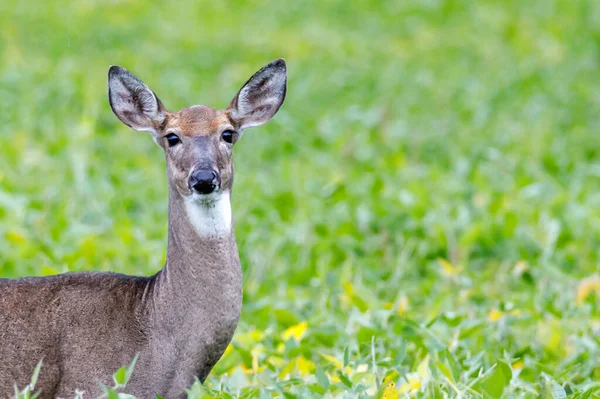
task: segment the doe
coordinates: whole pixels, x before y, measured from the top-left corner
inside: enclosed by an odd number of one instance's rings
[[[138,360],[126,390],[139,398],[153,398],[157,394],[165,398],[181,398],[197,376],[203,382],[230,342],[239,319],[242,303],[242,275],[234,233],[230,202],[233,180],[232,148],[246,128],[260,125],[271,119],[283,103],[286,93],[286,63],[280,58],[262,68],[248,80],[225,111],[201,105],[188,107],[178,112],[169,112],[155,94],[142,82],[124,68],[113,66],[108,71],[109,100],[112,110],[123,123],[138,131],[148,131],[165,152],[169,195],[168,245],[165,266],[150,278],[98,272],[69,273],[48,277],[33,277],[18,279],[0,279],[0,399],[12,396],[14,383],[21,387],[27,384],[37,363],[43,361],[36,388],[40,388],[40,398],[73,397],[76,390],[83,391],[88,399],[102,394],[100,383],[109,385],[114,371],[138,355]]]

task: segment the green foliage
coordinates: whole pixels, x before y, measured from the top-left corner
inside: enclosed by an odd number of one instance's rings
[[[247,132],[235,148],[236,176],[233,208],[245,282],[243,315],[232,344],[202,388],[198,382],[190,391],[190,397],[249,398],[373,397],[458,398],[596,398],[600,396],[600,278],[597,274],[600,252],[600,6],[596,0],[469,1],[433,0],[380,1],[302,0],[296,2],[184,0],[175,3],[137,0],[27,1],[0,1],[0,238],[0,276],[12,277],[94,269],[136,274],[153,274],[164,262],[166,239],[166,185],[161,151],[148,136],[128,130],[112,115],[106,100],[106,75],[109,64],[121,64],[142,78],[172,110],[198,102],[223,108],[255,69],[278,57],[287,58],[289,71],[288,99],[273,122]],[[121,371],[115,382],[126,381]]]
[[[39,396],[39,392],[35,391],[35,384],[36,386],[43,362],[39,361],[34,371],[29,384],[21,390],[15,385],[14,389],[15,391],[14,399],[35,399]]]
[[[125,367],[125,366],[122,367],[114,374],[113,379],[115,383],[114,387],[118,389],[118,388],[126,386],[133,372],[135,365],[137,361],[138,355],[136,355],[132,361],[129,366]]]
[[[493,398],[501,398],[505,389],[510,383],[512,375],[512,371],[510,366],[504,362],[500,361],[495,364],[495,365],[481,380],[478,387],[481,392],[486,394]]]

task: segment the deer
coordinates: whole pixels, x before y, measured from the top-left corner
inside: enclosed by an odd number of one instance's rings
[[[240,317],[242,305],[242,272],[236,242],[230,201],[234,175],[232,148],[247,128],[259,126],[273,118],[285,100],[287,87],[286,62],[278,58],[260,69],[242,87],[226,109],[220,111],[205,105],[195,105],[170,113],[154,92],[130,72],[120,66],[110,66],[108,73],[108,94],[110,107],[119,120],[136,131],[147,131],[165,152],[168,189],[168,235],[165,265],[153,276],[132,276],[109,272],[76,272],[44,277],[0,279],[0,398],[11,397],[15,386],[26,386],[37,364],[42,363],[36,387],[41,398],[73,397],[77,391],[89,399],[103,394],[102,385],[110,385],[114,372],[137,356],[137,362],[125,391],[139,398],[185,398],[186,390],[198,379],[202,384],[231,341]]]

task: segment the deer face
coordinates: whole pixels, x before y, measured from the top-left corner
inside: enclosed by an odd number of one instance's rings
[[[234,98],[226,110],[216,110],[208,106],[198,105],[185,108],[177,112],[169,113],[156,95],[142,82],[124,68],[113,66],[109,69],[109,100],[112,110],[121,121],[136,130],[150,132],[155,140],[165,151],[167,163],[167,173],[169,182],[181,195],[197,201],[210,201],[218,197],[223,192],[232,189],[234,170],[232,159],[232,148],[246,128],[261,125],[273,117],[284,101],[286,92],[286,66],[284,61],[280,59],[268,64],[251,77]]]
[[[231,188],[233,180],[232,147],[239,137],[241,130],[229,116],[228,112],[215,110],[206,106],[192,106],[175,113],[167,114],[164,128],[161,136],[156,140],[166,153],[167,167],[170,184],[174,185],[181,194],[187,196],[195,196],[199,198]]]

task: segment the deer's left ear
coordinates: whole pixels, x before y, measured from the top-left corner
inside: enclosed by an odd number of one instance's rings
[[[271,119],[276,113],[283,103],[286,95],[287,76],[286,69],[286,62],[282,59],[278,59],[268,64],[253,75],[241,89],[233,100],[228,108],[229,114],[233,121],[242,129],[250,127],[262,125]]]
[[[131,73],[122,67],[116,66],[111,66],[108,75],[109,97],[110,106],[117,117],[125,124],[138,131],[147,131],[156,134],[156,127],[162,123],[165,119],[166,109],[154,93],[144,83]]]

